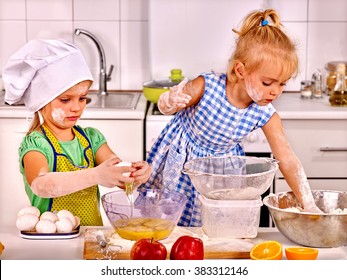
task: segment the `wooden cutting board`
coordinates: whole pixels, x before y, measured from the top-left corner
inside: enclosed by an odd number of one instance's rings
[[[172,246],[174,242],[179,236],[188,235],[201,238],[204,243],[205,259],[250,259],[250,251],[254,244],[251,239],[222,239],[208,238],[203,232],[201,228],[192,228],[176,227],[169,237],[161,241],[166,247],[168,252],[168,258]],[[103,227],[101,228],[87,228],[84,237],[84,259],[89,260],[107,259],[122,260],[126,260],[130,259],[130,250],[135,241],[131,241],[120,238],[114,231],[113,228]],[[103,249],[99,244],[97,237],[98,231],[102,231],[107,241],[107,246]]]

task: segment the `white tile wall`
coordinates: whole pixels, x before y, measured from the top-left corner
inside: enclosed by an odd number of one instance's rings
[[[101,42],[105,50],[107,66],[113,63],[115,67],[111,80],[108,84],[108,89],[141,89],[143,81],[155,78],[168,77],[171,68],[181,68],[186,76],[193,77],[204,71],[224,71],[229,57],[234,47],[234,35],[230,29],[238,26],[243,17],[251,10],[262,8],[273,8],[278,11],[289,35],[297,42],[300,64],[300,72],[298,77],[287,85],[287,90],[298,90],[301,79],[308,79],[317,68],[323,69],[326,62],[334,60],[347,60],[347,1],[342,0],[226,0],[102,0],[0,0],[0,69],[2,69],[9,56],[31,38],[64,38],[75,42],[82,50],[95,77],[93,88],[98,88],[98,77],[99,61],[96,48],[90,39],[82,35],[77,37],[73,35],[75,28],[83,28],[93,33]]]
[[[49,21],[39,20],[29,21],[26,24],[26,33],[28,40],[36,38],[43,39],[52,39],[59,38],[71,41],[72,39],[71,28],[72,30],[72,21],[61,21],[53,20]]]
[[[91,0],[73,0],[74,6],[73,15],[74,13],[74,20],[88,20],[86,21],[95,20],[107,21],[109,20],[113,21],[114,20],[119,20],[120,16],[120,3],[119,5],[120,0],[97,0],[99,1]]]
[[[121,22],[121,41],[120,51],[121,49],[120,64],[121,68],[119,70],[121,74],[121,84],[131,89],[142,89],[143,82],[150,79],[150,64],[148,55],[143,55],[149,53],[148,46],[148,26],[147,22],[128,21],[130,22]],[[133,36],[133,34],[138,34],[138,36]]]
[[[130,0],[132,1],[126,0],[120,0],[120,5],[121,13],[120,11],[121,20],[127,21],[132,20],[139,21],[147,21],[148,19],[148,1],[146,0],[145,1],[141,0]]]
[[[0,3],[0,19],[5,20],[14,20],[18,19],[20,20],[25,18],[26,9],[25,8],[25,0],[1,0]]]
[[[150,53],[152,65],[152,74],[154,78],[169,76],[171,68],[181,68],[184,76],[193,77],[204,71],[208,71],[213,70],[221,72],[225,71],[227,62],[234,46],[234,35],[232,30],[248,12],[250,6],[253,9],[260,8],[260,2],[252,0],[241,1],[237,1],[237,7],[235,7],[235,1],[225,0],[214,1],[208,0],[191,0],[187,1],[183,0],[170,1],[152,0],[150,3],[150,20],[149,24],[150,40]]]
[[[309,4],[308,17],[309,21],[316,21],[320,22],[333,21],[347,21],[347,0],[309,0]]]
[[[109,89],[121,89],[121,84],[120,80],[121,75],[120,70],[120,34],[119,29],[120,24],[119,21],[74,21],[75,28],[85,29],[96,36],[103,47],[105,51],[107,72],[108,72],[111,64],[114,65],[114,69],[112,73],[111,78],[107,85]],[[93,87],[94,89],[98,88],[98,75],[100,68],[98,51],[94,42],[88,37],[82,34],[73,38],[76,45],[80,48],[84,55],[93,75],[94,79]]]
[[[309,1],[311,2],[312,0],[289,0],[291,1],[285,0],[264,0],[263,3],[262,7],[263,9],[270,8],[274,9],[280,13],[281,20],[285,22],[288,21],[307,21],[308,3]],[[323,0],[326,1],[328,0]]]
[[[225,71],[228,60],[233,50],[235,37],[232,28],[238,27],[244,16],[254,9],[275,8],[279,13],[289,35],[297,42],[300,61],[300,72],[296,79],[288,82],[286,90],[299,90],[300,80],[305,79],[306,73],[307,47],[307,0],[296,0],[292,1],[276,0],[261,1],[249,0],[245,1],[229,0],[218,1],[204,0],[180,0],[172,1],[152,0],[150,7],[150,51],[152,62],[152,73],[154,77],[168,73],[171,68],[176,67],[182,68],[184,74],[188,76],[195,76],[204,71],[214,70],[219,71]],[[154,16],[162,13],[166,16]]]
[[[30,0],[26,1],[26,5],[27,19],[30,20],[72,20],[72,6],[73,0],[56,0],[52,1],[42,0]]]
[[[344,22],[309,22],[309,28],[307,44],[308,45],[307,52],[307,65],[308,73],[312,73],[317,68],[322,68],[326,62],[340,60],[347,61],[347,20]]]
[[[298,75],[293,79],[287,82],[286,89],[289,90],[299,90],[300,81],[306,80],[307,64],[307,44],[306,40],[307,36],[307,22],[285,22],[285,28],[286,32],[292,39],[296,45],[298,55],[299,59],[299,66]]]

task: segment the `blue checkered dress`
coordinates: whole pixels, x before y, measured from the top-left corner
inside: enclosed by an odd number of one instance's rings
[[[190,181],[189,176],[182,173],[183,165],[188,161],[199,157],[212,156],[239,155],[245,155],[240,141],[252,131],[263,126],[268,121],[275,111],[274,107],[270,104],[266,106],[260,106],[253,102],[248,108],[242,109],[237,108],[228,102],[226,95],[226,74],[204,73],[202,75],[205,80],[205,90],[201,99],[198,104],[184,109],[178,112],[171,120],[169,124],[165,127],[152,147],[148,157],[148,161],[152,166],[152,172],[148,182],[143,186],[147,188],[156,187],[160,188],[165,187],[179,192],[187,196],[188,202],[179,221],[178,225],[183,226],[201,226],[201,204],[198,198],[199,194]]]

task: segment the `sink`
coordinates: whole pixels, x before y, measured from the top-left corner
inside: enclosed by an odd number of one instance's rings
[[[109,92],[108,95],[98,95],[97,93],[93,92],[88,93],[87,108],[98,108],[119,109],[129,109],[134,110],[142,93],[140,92],[125,92],[127,91],[118,92]]]
[[[142,93],[143,92],[123,91],[110,91],[108,95],[99,95],[95,92],[89,92],[87,96],[88,97],[87,102],[87,108],[96,108],[119,109],[123,109],[132,110],[136,109],[137,104]],[[2,94],[0,91],[0,108],[7,108],[11,106],[15,108],[20,108],[24,106],[24,104],[14,105],[8,105],[4,100],[4,91]]]
[[[5,97],[5,91],[3,90],[1,91],[0,92],[0,108],[7,108],[11,106],[13,106],[15,108],[19,108],[24,107],[24,104],[20,104],[10,105],[6,103],[4,99]]]

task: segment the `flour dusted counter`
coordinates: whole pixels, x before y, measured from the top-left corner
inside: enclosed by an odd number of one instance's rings
[[[30,205],[24,189],[24,185],[22,179],[19,169],[18,154],[18,148],[29,127],[28,113],[23,106],[1,106],[0,109],[0,210],[0,228],[4,225],[12,225],[15,223],[17,212],[25,206]],[[144,136],[144,122],[146,106],[146,100],[142,94],[134,110],[120,109],[94,108],[86,108],[81,120],[77,123],[83,126],[91,126],[100,130],[105,136],[110,147],[125,161],[133,161],[142,160],[144,156],[144,146],[143,142]]]
[[[0,260],[81,260],[86,257],[85,253],[86,231],[88,229],[108,229],[105,227],[82,227],[80,235],[76,238],[71,239],[53,240],[32,240],[21,238],[17,228],[13,225],[2,227],[0,227],[0,241],[4,244],[5,249],[0,257]],[[257,237],[253,239],[241,240],[234,240],[239,242],[233,244],[233,240],[223,244],[223,248],[225,251],[225,246],[230,246],[229,257],[232,256],[232,252],[241,248],[243,252],[245,248],[249,251],[249,247],[245,247],[243,243],[247,242],[254,244],[267,240],[276,240],[282,243],[284,249],[286,247],[298,246],[284,237],[276,228],[260,228]],[[320,248],[318,258],[320,260],[347,260],[347,246],[342,247],[332,248]],[[129,242],[123,241],[122,244],[126,250]],[[242,247],[238,247],[238,243],[242,243]],[[283,260],[287,259],[283,254]],[[209,245],[207,241],[205,245]]]
[[[300,94],[283,94],[278,100],[273,103],[282,119],[283,124],[287,138],[303,165],[312,189],[321,189],[338,190],[347,191],[347,107],[333,107],[329,105],[328,96],[321,99],[312,99],[306,100],[300,98]],[[281,173],[279,171],[276,176],[275,185],[276,192],[284,191],[288,191],[289,187],[286,183]]]

